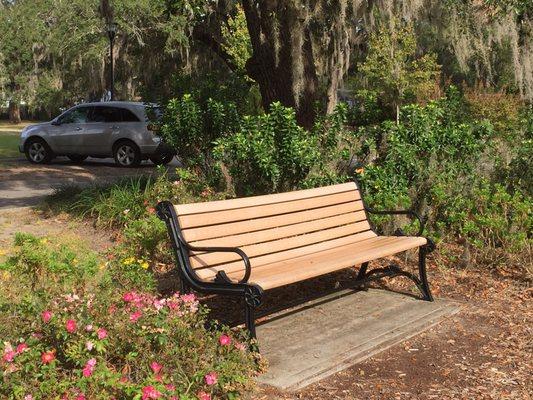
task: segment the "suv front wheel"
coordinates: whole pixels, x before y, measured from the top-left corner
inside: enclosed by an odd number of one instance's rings
[[[123,167],[135,167],[139,165],[141,161],[141,153],[139,149],[133,142],[129,141],[119,141],[114,147],[113,155],[116,163]]]
[[[25,146],[25,153],[26,157],[31,163],[40,164],[44,164],[50,162],[53,157],[53,153],[49,146],[43,139],[39,138],[29,138]]]

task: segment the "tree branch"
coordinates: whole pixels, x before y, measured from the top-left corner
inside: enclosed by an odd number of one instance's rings
[[[223,60],[230,69],[234,72],[239,72],[239,68],[234,61],[232,56],[223,48],[222,44],[218,42],[215,38],[203,29],[200,25],[196,25],[193,30],[193,39],[205,44],[208,47]]]

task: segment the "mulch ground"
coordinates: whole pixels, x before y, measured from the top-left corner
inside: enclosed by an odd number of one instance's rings
[[[297,392],[286,393],[261,385],[250,397],[256,399],[530,399],[533,392],[533,310],[531,282],[519,270],[474,266],[459,268],[453,266],[462,253],[462,247],[446,246],[446,258],[440,256],[429,259],[428,267],[434,295],[455,300],[463,304],[462,310],[453,317],[415,337],[382,353]],[[261,312],[268,314],[292,302],[302,302],[340,288],[349,287],[355,277],[356,271],[346,271],[268,292]],[[238,300],[204,299],[212,309],[212,317],[230,323],[241,321],[242,306]],[[396,278],[378,286],[409,293],[417,293],[412,284],[405,279]],[[413,254],[394,261],[414,266]]]

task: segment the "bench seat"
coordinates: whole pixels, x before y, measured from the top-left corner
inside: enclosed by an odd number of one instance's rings
[[[249,282],[259,285],[262,289],[266,290],[290,284],[358,265],[384,257],[393,255],[406,250],[417,248],[426,244],[427,240],[422,237],[403,237],[375,236],[369,238],[346,244],[339,245],[328,249],[301,249],[291,250],[280,253],[278,261],[262,263],[251,258],[252,271]],[[194,270],[200,278],[206,280],[214,280],[218,271],[228,269],[223,265],[219,267],[208,267]],[[228,275],[231,279],[238,281],[243,275],[245,271],[241,261],[239,269],[232,270]],[[294,253],[301,253],[306,254],[298,256]]]
[[[157,207],[158,215],[167,225],[182,280],[182,290],[186,292],[195,289],[199,292],[243,296],[245,301],[246,323],[251,335],[255,336],[253,309],[260,305],[264,291],[316,277],[346,268],[359,267],[357,284],[388,276],[404,276],[413,280],[422,292],[426,300],[432,300],[427,280],[425,266],[425,256],[433,248],[428,239],[421,236],[423,229],[423,221],[411,211],[391,211],[379,212],[366,207],[356,182],[276,194],[200,203],[174,205],[168,202],[160,202]],[[380,236],[373,229],[368,218],[368,212],[415,215],[420,221],[420,233],[416,236]],[[368,262],[415,248],[419,248],[419,277],[405,271],[394,265],[367,271]]]

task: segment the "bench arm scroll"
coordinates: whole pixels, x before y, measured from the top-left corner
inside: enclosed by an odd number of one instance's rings
[[[251,266],[250,261],[247,255],[240,248],[228,247],[201,247],[193,246],[189,244],[180,238],[183,246],[192,251],[218,252],[222,252],[235,253],[239,255],[243,261],[245,268],[245,273],[242,279],[237,283],[247,283],[250,277],[251,273]],[[216,280],[221,280],[227,283],[233,283],[224,270],[219,270],[217,273]]]

